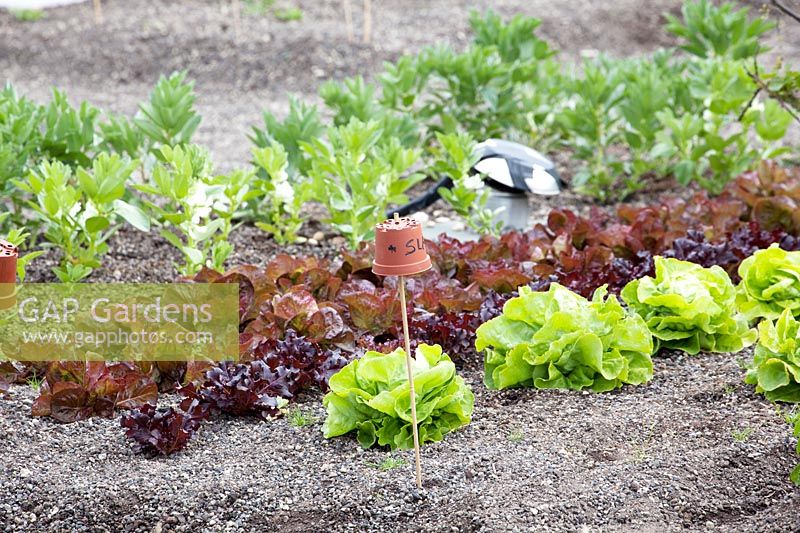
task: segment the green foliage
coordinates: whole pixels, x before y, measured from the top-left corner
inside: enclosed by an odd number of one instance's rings
[[[330,391],[323,399],[328,414],[323,426],[324,437],[330,438],[357,431],[358,442],[366,449],[375,445],[406,449],[413,448],[411,416],[410,391],[406,365],[406,353],[400,348],[389,354],[369,351],[361,358],[350,363],[330,378]],[[474,403],[473,393],[456,371],[455,366],[438,345],[430,346],[421,344],[417,349],[412,368],[415,390],[420,444],[442,440],[444,435],[470,423]]]
[[[753,360],[747,371],[745,382],[756,386],[756,392],[763,394],[771,401],[800,403],[800,326],[792,314],[791,309],[785,309],[776,322],[769,320],[762,320],[758,326],[759,340],[755,350]]]
[[[769,98],[779,103],[787,112],[791,114],[796,121],[800,122],[800,71],[794,70],[784,65],[779,61],[775,68],[771,71],[760,73],[756,65],[755,72],[749,73],[761,90],[769,96]]]
[[[274,9],[274,15],[276,19],[282,22],[286,22],[295,21],[301,20],[303,16],[303,10],[295,6],[290,7]]]
[[[432,168],[438,175],[451,177],[453,184],[452,189],[440,188],[438,192],[443,199],[461,216],[466,220],[470,228],[480,234],[488,234],[499,235],[501,223],[494,221],[494,212],[487,208],[488,193],[482,179],[479,175],[471,173],[471,169],[477,162],[475,147],[476,143],[468,134],[461,133],[455,134],[445,134],[437,133],[438,148],[434,148],[432,152],[436,157]]]
[[[264,199],[255,209],[256,226],[272,235],[276,242],[282,245],[290,244],[295,241],[304,219],[301,215],[302,207],[309,195],[308,184],[305,179],[299,179],[292,184],[287,171],[288,167],[288,155],[283,146],[274,142],[270,147],[252,149],[255,163],[263,172],[266,177],[256,181],[255,187]]]
[[[44,10],[40,9],[11,9],[10,11],[16,20],[22,22],[33,22],[41,19],[45,16]]]
[[[745,442],[752,436],[754,432],[753,428],[748,427],[732,430],[731,429],[731,434],[733,438],[736,442]]]
[[[795,98],[791,76],[774,76],[774,93],[764,81],[747,74],[743,61],[758,50],[758,39],[772,24],[760,19],[749,21],[746,9],[737,11],[730,3],[717,8],[706,1],[685,6],[685,22],[673,19],[668,28],[691,38],[687,47],[698,54],[685,58],[674,49],[661,50],[648,57],[622,60],[603,57],[587,60],[580,69],[566,69],[552,59],[553,50],[533,33],[541,22],[518,15],[506,23],[491,11],[482,16],[472,13],[471,24],[476,38],[462,53],[445,46],[433,46],[386,66],[379,78],[380,91],[360,78],[324,84],[320,94],[340,126],[355,117],[364,122],[374,119],[412,146],[415,131],[422,134],[425,162],[435,162],[441,154],[437,135],[464,132],[479,140],[499,136],[531,143],[540,149],[567,149],[579,163],[571,183],[579,190],[604,201],[621,199],[642,188],[651,180],[674,176],[680,184],[696,183],[715,194],[737,174],[754,166],[760,159],[781,157],[788,152],[781,143],[791,118],[789,99]],[[396,112],[407,119],[398,125]],[[476,212],[461,215],[474,219]]]
[[[300,408],[296,408],[288,411],[287,416],[290,425],[297,428],[302,428],[313,424],[317,422],[317,417],[311,412],[304,411]]]
[[[742,280],[737,288],[737,304],[740,310],[749,321],[759,318],[777,319],[785,309],[789,309],[794,316],[800,316],[800,252],[786,252],[775,243],[767,249],[758,251],[743,261],[739,267],[738,272]]]
[[[193,81],[186,81],[186,71],[173,73],[170,77],[161,76],[150,95],[148,102],[140,104],[139,113],[134,120],[135,124],[148,138],[157,147],[161,145],[171,147],[181,144],[188,144],[200,123],[201,118],[194,109],[194,104],[196,99]]]
[[[274,5],[275,0],[245,0],[244,3],[245,13],[252,15],[257,15],[264,16],[268,14],[271,10]]]
[[[0,192],[4,197],[10,198],[17,208],[20,202],[16,194],[12,194],[10,179],[21,179],[27,172],[31,161],[38,157],[41,136],[39,128],[44,112],[43,108],[26,98],[18,96],[16,92],[11,85],[7,85],[0,93]]]
[[[571,104],[560,110],[557,120],[559,127],[569,135],[569,145],[574,151],[576,157],[589,163],[578,171],[571,182],[579,190],[605,201],[613,193],[613,188],[618,176],[624,171],[622,160],[610,153],[610,148],[622,141],[622,130],[618,124],[622,117],[616,109],[624,95],[625,87],[619,71],[611,63],[607,64],[586,62],[583,67],[583,77],[572,80],[571,91],[574,95]]]
[[[311,160],[310,176],[314,199],[322,203],[327,209],[329,215],[328,222],[347,239],[351,248],[356,249],[362,242],[373,239],[375,225],[383,219],[389,204],[399,204],[407,201],[405,191],[425,177],[420,174],[403,175],[419,160],[418,150],[404,148],[396,138],[382,140],[383,132],[378,122],[373,121],[365,123],[353,117],[347,125],[330,128],[327,135],[327,143],[320,139],[300,144]]]
[[[682,350],[693,355],[701,351],[722,352],[736,352],[753,343],[756,338],[755,331],[748,328],[747,321],[735,308],[735,289],[726,272],[718,266],[707,268],[685,261],[657,256],[655,260],[656,278],[647,276],[630,282],[623,289],[621,295],[628,306],[643,317],[660,347]]]
[[[389,456],[384,459],[379,463],[375,463],[371,462],[366,464],[372,467],[384,471],[389,471],[408,465],[408,463],[405,459]]]
[[[554,282],[548,292],[536,292],[525,286],[519,288],[520,296],[510,300],[505,304],[502,315],[483,324],[477,330],[476,350],[485,352],[485,383],[489,389],[502,389],[518,386],[580,390],[588,388],[596,392],[612,390],[626,383],[636,385],[648,382],[654,376],[650,355],[653,349],[653,339],[643,320],[638,316],[625,310],[613,295],[607,297],[605,286],[597,289],[590,301]]]
[[[760,37],[775,27],[775,23],[764,18],[756,18],[751,21],[748,16],[749,8],[738,8],[737,4],[728,1],[715,6],[710,0],[698,0],[693,2],[685,2],[682,7],[682,20],[670,15],[666,15],[668,22],[666,29],[686,42],[680,48],[698,57],[729,57],[733,59],[747,59],[767,50],[759,42]]]
[[[151,215],[161,226],[160,234],[181,252],[184,258],[184,264],[175,266],[185,276],[195,275],[204,265],[220,271],[233,249],[227,238],[232,228],[232,218],[242,204],[250,199],[250,183],[253,177],[252,173],[238,171],[226,176],[213,176],[208,153],[201,147],[194,145],[183,147],[161,147],[159,154],[160,162],[154,167],[149,183],[137,186],[138,190],[161,199],[157,202],[145,201]]]
[[[145,145],[145,137],[143,131],[136,126],[133,122],[123,115],[108,114],[108,121],[99,124],[102,138],[102,147],[107,150],[114,151],[120,154],[125,154],[131,158],[138,158],[142,156],[142,150]]]
[[[39,148],[41,157],[51,160],[56,160],[73,165],[89,166],[92,160],[91,153],[94,147],[96,124],[100,111],[83,101],[78,109],[73,108],[68,102],[66,94],[54,88],[51,101],[44,109],[41,143]]]
[[[268,148],[277,142],[287,151],[289,166],[288,172],[293,176],[300,175],[306,175],[310,168],[310,163],[307,156],[300,147],[300,143],[309,143],[324,133],[325,129],[321,121],[316,107],[307,105],[292,97],[289,102],[289,113],[283,121],[279,121],[273,114],[265,112],[263,116],[264,124],[264,130],[254,127],[250,139],[259,148]]]
[[[759,160],[780,156],[785,150],[772,145],[783,137],[792,117],[772,100],[749,107],[740,120],[738,116],[745,108],[757,88],[740,63],[714,61],[693,63],[690,68],[689,95],[694,102],[690,108],[698,111],[694,114],[688,113],[679,116],[671,109],[657,112],[656,116],[661,123],[662,131],[657,135],[652,154],[662,160],[666,171],[672,173],[679,183],[686,185],[693,181],[714,193],[719,193],[727,182],[745,170],[756,165]]]
[[[345,80],[341,83],[330,81],[323,84],[320,88],[319,93],[326,105],[333,113],[333,121],[336,126],[346,125],[354,119],[364,122],[377,122],[383,135],[397,139],[406,147],[419,145],[419,137],[418,126],[409,114],[397,112],[382,105],[376,96],[376,86],[365,82],[361,76]]]
[[[149,231],[149,220],[139,208],[123,200],[126,193],[126,181],[139,162],[123,159],[116,155],[101,154],[92,165],[91,171],[79,167],[75,173],[66,165],[58,161],[43,163],[30,173],[26,181],[14,181],[17,187],[33,196],[30,206],[37,214],[45,228],[44,235],[45,239],[62,250],[64,255],[60,266],[53,269],[55,273],[62,282],[77,282],[89,275],[93,269],[99,267],[101,258],[108,250],[107,242],[117,229],[119,220],[123,219],[138,229]]]

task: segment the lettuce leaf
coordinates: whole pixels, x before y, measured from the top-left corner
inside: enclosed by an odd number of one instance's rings
[[[359,443],[366,449],[375,445],[406,449],[413,447],[410,394],[404,350],[398,349],[388,354],[370,351],[361,358],[350,363],[329,379],[330,392],[323,399],[328,414],[323,426],[324,437],[330,438],[356,431]],[[417,349],[413,369],[420,443],[441,441],[444,435],[470,423],[475,399],[472,392],[456,371],[455,366],[438,345],[421,344]]]
[[[752,363],[749,367],[745,378],[745,382],[756,386],[756,392],[764,394],[771,402],[800,402],[800,339],[798,335],[800,331],[800,323],[794,317],[791,309],[785,309],[775,323],[770,320],[762,320],[758,327],[759,337],[759,342],[755,350]]]
[[[622,383],[639,384],[652,380],[653,368],[650,356],[653,349],[652,337],[643,320],[637,315],[625,311],[614,295],[607,296],[606,286],[597,288],[591,301],[554,282],[548,292],[536,292],[525,286],[519,288],[520,296],[509,300],[504,306],[502,315],[483,324],[477,330],[476,350],[484,351],[485,383],[489,389],[502,389],[517,386],[526,386],[580,390],[586,388],[596,391],[606,391],[621,387]]]
[[[693,263],[660,257],[655,258],[656,278],[646,277],[628,283],[622,291],[621,296],[630,308],[643,317],[659,346],[681,350],[693,355],[701,351],[722,352],[737,352],[756,341],[755,329],[749,329],[747,321],[737,310],[735,303],[736,291],[727,273],[718,266],[706,268]]]
[[[738,270],[741,280],[737,290],[737,303],[741,311],[748,320],[753,320],[758,318],[777,319],[785,309],[790,309],[795,316],[800,316],[800,252],[788,252],[780,248],[778,244],[773,244],[767,249],[758,251],[743,261]]]

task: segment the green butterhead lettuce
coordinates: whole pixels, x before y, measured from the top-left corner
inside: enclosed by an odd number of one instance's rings
[[[489,389],[502,389],[517,386],[526,386],[580,390],[586,388],[596,391],[608,391],[619,387],[623,384],[642,384],[653,378],[653,368],[650,356],[653,349],[652,338],[643,320],[638,316],[625,310],[613,295],[606,297],[606,286],[597,289],[590,301],[554,282],[548,292],[535,292],[527,287],[520,287],[520,296],[510,300],[505,304],[502,315],[483,324],[477,330],[476,349],[485,352],[485,383]]]
[[[762,320],[758,326],[759,340],[754,353],[754,357],[745,377],[745,382],[756,386],[756,392],[764,394],[767,399],[774,402],[800,402],[800,337],[800,323],[794,317],[791,309],[785,309],[775,323],[770,320]]]
[[[350,363],[329,379],[330,391],[323,400],[328,414],[323,426],[324,437],[331,438],[355,431],[359,442],[365,449],[375,445],[406,449],[414,447],[411,419],[410,389],[407,377],[405,352],[400,348],[389,354],[370,351],[361,358]],[[455,366],[438,345],[431,346],[423,344],[417,348],[413,369],[420,443],[441,441],[444,435],[470,422],[474,404],[473,393],[456,371]]]
[[[717,265],[708,268],[692,263],[670,258],[655,257],[656,278],[646,277],[629,282],[621,292],[621,296],[630,308],[643,317],[648,327],[660,346],[684,351],[690,354],[698,354],[701,350],[715,352],[737,352],[756,341],[755,329],[749,329],[747,321],[738,311],[735,304],[736,291],[727,273]]]
[[[788,252],[781,249],[776,243],[767,249],[758,251],[743,261],[739,267],[738,272],[742,280],[737,289],[737,303],[744,316],[750,321],[758,318],[777,319],[785,309],[790,309],[794,316],[800,316],[800,252]]]

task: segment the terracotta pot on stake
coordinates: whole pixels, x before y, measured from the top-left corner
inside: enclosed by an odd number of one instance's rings
[[[395,213],[395,218],[384,221],[376,226],[376,249],[373,272],[381,276],[399,276],[398,292],[400,297],[408,379],[410,390],[410,401],[415,455],[416,477],[417,486],[422,489],[421,462],[416,405],[416,396],[413,377],[413,363],[411,354],[405,290],[405,276],[420,274],[431,268],[432,264],[426,249],[421,224],[413,219],[401,218]]]
[[[18,255],[18,248],[12,244],[4,240],[0,240],[0,309],[9,309],[15,302],[15,290],[14,285],[16,281],[16,275]]]

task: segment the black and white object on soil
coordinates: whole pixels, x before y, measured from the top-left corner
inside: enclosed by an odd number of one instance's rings
[[[476,148],[480,159],[473,169],[482,175],[487,185],[502,192],[522,194],[553,195],[559,194],[566,186],[556,170],[554,163],[536,150],[518,143],[497,139],[489,139],[478,144]]]

